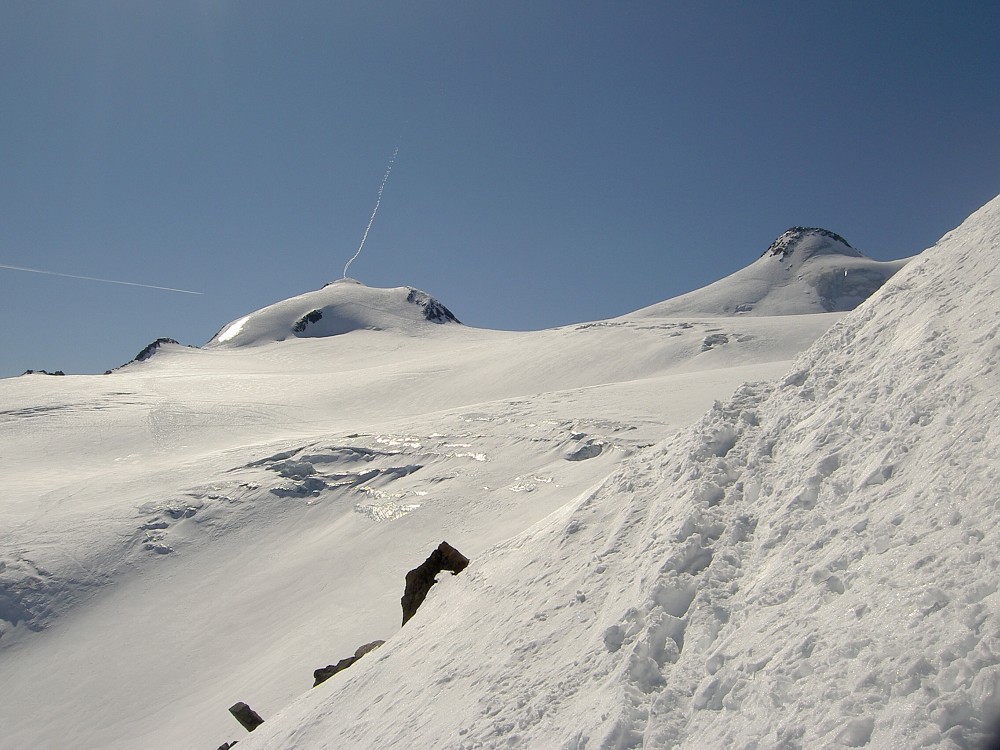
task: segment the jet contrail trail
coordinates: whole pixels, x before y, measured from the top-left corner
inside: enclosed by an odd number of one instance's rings
[[[62,273],[38,269],[10,265],[0,264],[0,268],[4,269],[50,275],[74,279],[86,280],[123,285],[162,290],[197,295],[203,295],[202,292],[193,291],[175,288],[123,281]]]
[[[354,255],[347,263],[344,268],[343,277],[346,280],[349,267],[360,254],[364,245],[375,218],[381,200],[382,194],[400,147],[396,146],[378,190],[376,203],[364,233],[359,247]]]

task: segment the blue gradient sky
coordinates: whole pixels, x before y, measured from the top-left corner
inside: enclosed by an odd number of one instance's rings
[[[0,13],[0,264],[201,291],[198,296],[0,269],[0,376],[36,369],[96,372],[124,363],[159,335],[199,345],[236,316],[340,277],[367,224],[388,159],[397,145],[399,153],[364,251],[350,274],[370,286],[414,285],[438,297],[469,325],[526,330],[615,316],[704,285],[752,262],[784,228],[798,224],[828,227],[875,259],[918,253],[1000,191],[1000,6],[995,2],[501,2],[243,2],[216,0],[47,2],[7,0]]]

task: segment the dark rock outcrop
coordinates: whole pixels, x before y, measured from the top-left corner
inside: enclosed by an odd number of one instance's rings
[[[294,333],[301,333],[305,331],[309,324],[315,323],[322,319],[323,316],[322,311],[317,309],[310,312],[301,318],[294,324],[292,329]]]
[[[386,642],[382,640],[376,640],[358,648],[353,656],[340,660],[337,664],[318,669],[314,671],[314,687],[327,680],[335,674],[351,666],[357,661],[365,655],[376,649]]]
[[[164,344],[176,344],[180,343],[171,338],[161,337],[152,342],[140,351],[132,361],[135,362],[141,362],[146,360],[151,357],[160,346]]]
[[[265,721],[244,702],[238,702],[228,709],[235,719],[249,732],[253,731]]]
[[[460,322],[449,309],[437,300],[424,292],[410,287],[406,302],[417,305],[423,308],[424,318],[430,322],[439,323],[453,322],[460,323]]]
[[[840,234],[818,227],[811,227],[795,226],[787,230],[778,237],[761,256],[779,256],[780,261],[792,253],[796,246],[804,239],[810,236],[826,238],[842,246],[838,251],[842,254],[858,257],[862,254],[854,248]]]
[[[447,543],[443,541],[421,565],[406,574],[404,596],[400,599],[403,612],[402,624],[404,625],[415,613],[424,600],[431,587],[436,583],[436,575],[445,570],[457,575],[468,566],[470,560]]]
[[[148,360],[158,351],[161,346],[168,344],[180,345],[179,342],[171,338],[164,337],[160,337],[143,348],[133,359],[121,366],[105,371],[104,375],[110,375],[128,365]],[[188,348],[196,348],[189,345]]]

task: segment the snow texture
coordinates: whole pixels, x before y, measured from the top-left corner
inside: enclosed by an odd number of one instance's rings
[[[997,523],[998,198],[913,262],[852,313],[830,312],[814,297],[798,304],[823,272],[866,261],[830,235],[802,229],[755,263],[742,299],[732,280],[623,318],[522,334],[460,326],[443,305],[409,287],[375,290],[347,279],[241,317],[200,349],[165,343],[150,357],[105,376],[0,379],[0,508],[0,748],[210,748],[238,738],[240,748],[637,748],[975,747],[1000,707]],[[460,577],[443,576],[412,621],[399,630],[402,578],[445,538],[473,560]],[[313,670],[378,637],[386,644],[311,691]],[[242,700],[266,721],[247,736],[226,710]],[[739,299],[755,306],[750,314],[724,312]]]
[[[827,333],[776,383],[747,384],[689,429],[627,462],[595,490],[482,557],[357,672],[297,701],[245,741],[247,748],[427,747],[640,748],[977,747],[1000,708],[1000,603],[997,580],[1000,461],[1000,348],[997,341],[1000,244],[1000,204],[998,198],[914,262],[879,294]]]

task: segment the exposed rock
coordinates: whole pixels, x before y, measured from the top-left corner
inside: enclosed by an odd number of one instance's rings
[[[322,311],[317,309],[308,313],[297,321],[293,326],[292,330],[296,333],[300,333],[304,332],[309,324],[315,323],[322,319]]]
[[[22,374],[26,375],[37,374],[57,376],[63,376],[65,375],[64,371],[58,370],[50,373],[43,369],[39,370],[28,369]]]
[[[818,227],[809,227],[795,226],[787,230],[778,237],[762,255],[780,256],[779,260],[783,259],[792,253],[796,246],[804,239],[810,236],[826,238],[844,247],[838,249],[841,253],[856,256],[862,255],[841,236],[834,232]]]
[[[314,687],[327,680],[335,674],[349,667],[365,655],[376,649],[386,642],[383,640],[376,640],[360,647],[356,650],[354,655],[341,660],[335,665],[329,665],[314,671]]]
[[[253,731],[265,721],[244,702],[238,702],[228,709],[230,712],[245,729],[249,732]]]
[[[133,361],[136,362],[141,362],[151,357],[160,346],[164,344],[179,344],[176,340],[170,338],[162,337],[150,343],[137,354]]]
[[[720,346],[729,343],[729,338],[726,334],[720,333],[714,333],[705,337],[702,344],[701,351],[705,352],[717,346]]]
[[[234,747],[237,743],[237,741],[233,741],[231,742],[227,742],[220,746],[217,750],[229,750]]]
[[[608,444],[604,441],[591,439],[578,447],[566,455],[565,459],[569,461],[582,461],[591,459],[600,456],[604,451]]]
[[[171,338],[164,337],[160,337],[146,346],[130,361],[118,367],[105,371],[104,375],[109,375],[126,366],[134,363],[146,361],[153,356],[162,345],[169,344],[179,345],[179,342]],[[188,348],[196,348],[189,345]]]
[[[424,600],[431,587],[436,583],[436,575],[445,569],[454,574],[458,574],[468,566],[470,560],[448,544],[443,541],[421,565],[407,573],[404,594],[401,600],[403,615],[402,624],[404,625],[415,613]]]
[[[423,308],[424,315],[425,319],[431,322],[440,323],[450,322],[461,323],[449,309],[437,300],[426,293],[410,287],[407,302],[418,305]]]

